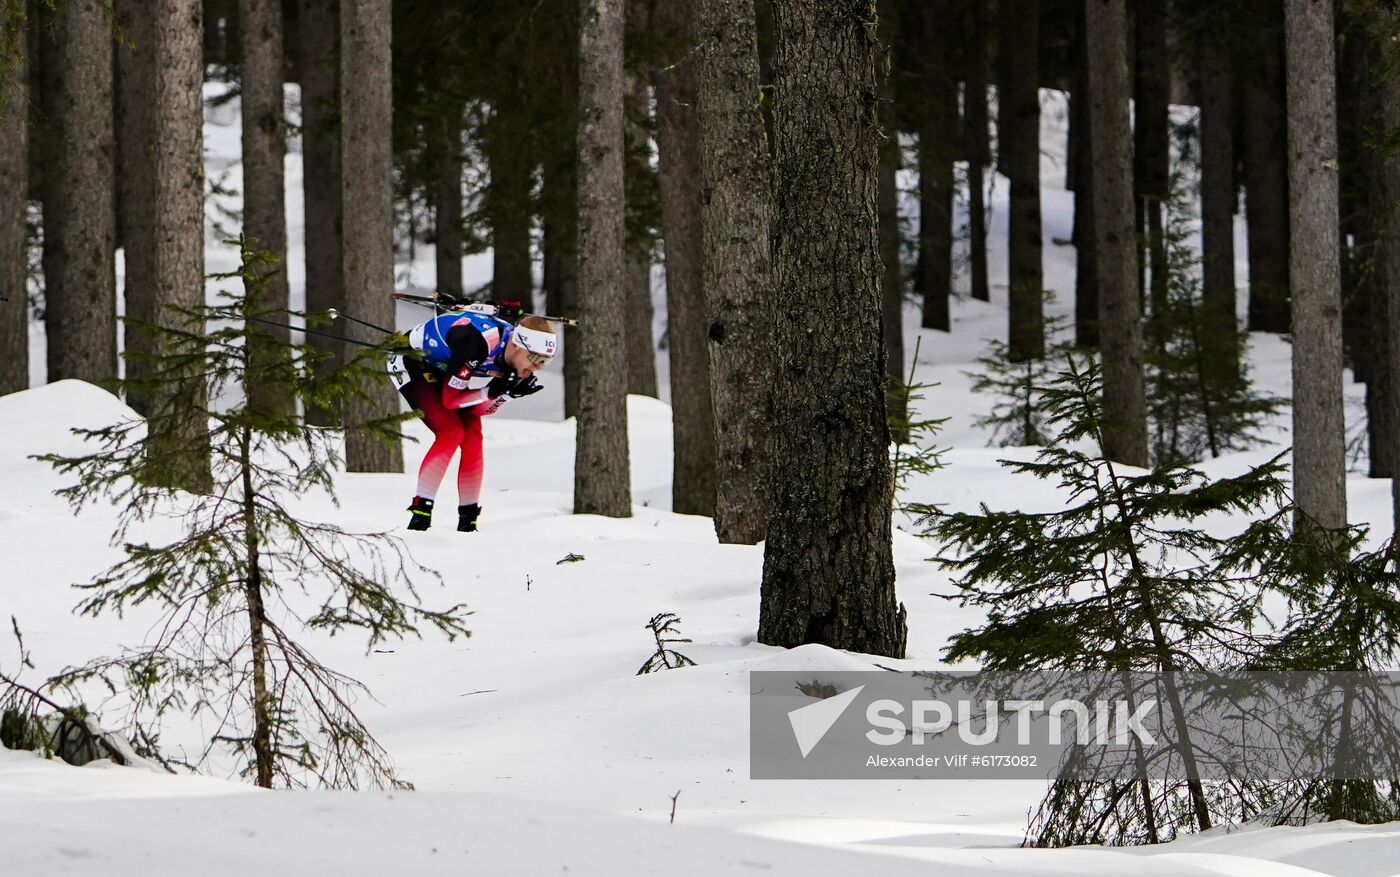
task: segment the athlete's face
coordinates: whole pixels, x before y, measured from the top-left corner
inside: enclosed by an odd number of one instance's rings
[[[528,377],[537,372],[549,361],[549,357],[531,353],[513,339],[507,346],[504,357],[508,363],[520,377]]]

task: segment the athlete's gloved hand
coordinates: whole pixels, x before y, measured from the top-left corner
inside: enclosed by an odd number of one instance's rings
[[[513,371],[493,378],[487,385],[487,394],[489,398],[495,399],[502,395],[509,393],[511,389],[519,383],[520,379]]]
[[[536,376],[531,375],[527,378],[518,380],[513,386],[505,391],[511,398],[519,398],[527,396],[540,391],[544,387],[537,382]]]

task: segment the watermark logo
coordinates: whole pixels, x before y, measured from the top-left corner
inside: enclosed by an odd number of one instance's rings
[[[815,703],[795,709],[788,713],[789,722],[804,760],[855,700],[865,686],[861,685],[835,696],[819,700]]]
[[[1235,782],[1330,777],[1366,779],[1400,775],[1400,674],[1336,673],[1025,673],[785,672],[757,671],[750,674],[751,775],[755,778],[917,778],[1141,778]]]

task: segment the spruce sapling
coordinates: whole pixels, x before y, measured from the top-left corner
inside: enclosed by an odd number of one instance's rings
[[[291,345],[284,355],[259,355],[268,338],[256,330],[256,319],[285,319],[281,312],[256,308],[270,258],[240,242],[242,269],[214,279],[241,279],[247,292],[226,295],[220,304],[181,310],[162,326],[147,327],[160,339],[148,379],[190,389],[201,383],[220,404],[207,414],[209,428],[161,442],[140,418],[78,433],[97,447],[88,455],[42,457],[77,482],[59,492],[77,507],[107,501],[118,508],[119,526],[113,538],[125,557],[86,586],[78,611],[89,616],[147,608],[158,614],[150,637],[137,648],[66,671],[55,681],[77,687],[97,683],[125,701],[129,719],[156,725],[171,711],[212,717],[214,729],[196,763],[204,766],[216,750],[232,752],[242,773],[261,786],[319,784],[330,787],[402,786],[386,753],[356,715],[354,705],[365,686],[320,662],[305,644],[305,633],[362,632],[369,646],[432,628],[450,638],[468,635],[461,606],[433,610],[419,604],[413,578],[437,579],[436,574],[413,562],[401,540],[387,533],[351,533],[333,524],[307,521],[295,505],[309,493],[322,493],[334,500],[332,477],[341,460],[341,433],[305,425],[281,406],[252,403],[251,387],[278,386],[303,406],[337,407],[383,377],[382,357],[402,340],[394,338],[338,367],[307,345]],[[154,395],[151,421],[189,422],[203,415],[203,393],[192,390]],[[399,416],[360,426],[385,441],[399,441]],[[207,449],[204,460],[187,460],[192,443]],[[175,533],[154,519],[174,519]],[[176,489],[202,480],[204,489]],[[195,465],[205,478],[190,478]]]

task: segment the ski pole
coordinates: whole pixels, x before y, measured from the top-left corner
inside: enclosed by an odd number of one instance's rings
[[[364,321],[352,316],[340,312],[334,308],[330,308],[327,312],[332,320],[339,319],[345,319],[374,330],[389,334],[396,334],[395,330],[388,329],[378,325]]]
[[[305,334],[358,345],[369,348],[379,347],[380,345],[317,330],[268,320],[259,317],[247,316],[243,319],[252,322],[278,328],[282,328],[304,333]]]

